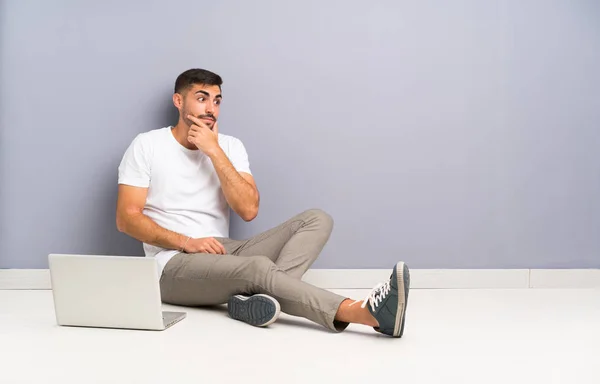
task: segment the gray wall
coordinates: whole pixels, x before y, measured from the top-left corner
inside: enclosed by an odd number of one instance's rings
[[[263,198],[260,216],[249,225],[236,218],[232,224],[232,237],[242,238],[262,231],[305,209],[320,206],[336,218],[335,232],[315,268],[388,268],[400,258],[416,268],[513,268],[600,267],[600,2],[590,1],[357,1],[180,1],[158,2],[5,0],[1,2],[0,79],[0,268],[46,268],[48,252],[140,255],[142,246],[115,230],[114,217],[118,162],[135,134],[175,123],[176,113],[169,100],[175,76],[192,66],[216,70],[224,79],[221,131],[243,139]]]

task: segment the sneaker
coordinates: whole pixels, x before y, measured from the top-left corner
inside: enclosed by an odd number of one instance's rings
[[[273,323],[278,318],[281,311],[279,302],[272,297],[262,294],[256,294],[251,296],[237,295],[230,297],[228,304],[228,311],[231,318],[242,321],[254,326],[265,327]]]
[[[378,322],[380,327],[373,327],[377,331],[395,337],[402,337],[404,331],[405,315],[410,285],[410,275],[408,267],[402,262],[398,262],[394,268],[389,281],[383,284],[378,284],[363,301],[362,308],[369,304],[369,310]]]

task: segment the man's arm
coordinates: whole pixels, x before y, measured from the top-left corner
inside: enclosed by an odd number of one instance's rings
[[[236,170],[227,156],[221,148],[217,147],[216,149],[208,154],[219,177],[226,200],[233,210],[245,221],[251,221],[257,216],[259,207],[260,197],[253,176],[247,173],[240,173]]]
[[[142,242],[167,249],[173,249],[183,251],[189,253],[195,253],[199,252],[217,254],[225,254],[226,251],[223,245],[213,238],[189,238],[186,236],[166,229],[158,225],[150,218],[143,213],[143,209],[145,205],[147,196],[148,188],[136,187],[120,184],[118,188],[118,193],[116,217],[116,223],[118,230]]]
[[[146,201],[148,188],[135,187],[121,184],[118,187],[118,193],[116,217],[116,222],[118,230],[142,242],[164,248],[181,250],[187,238],[186,236],[163,228],[143,213],[143,209]]]
[[[187,117],[195,123],[190,128],[188,135],[188,141],[196,145],[198,149],[202,150],[211,160],[220,180],[222,189],[229,205],[240,217],[246,221],[251,221],[257,216],[259,207],[260,197],[253,176],[247,173],[239,173],[233,165],[218,143],[218,123],[215,124],[212,130],[205,125],[201,120],[193,116],[189,115]]]

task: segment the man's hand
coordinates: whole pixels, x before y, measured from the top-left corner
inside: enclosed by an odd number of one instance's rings
[[[211,237],[212,238],[192,238],[188,240],[183,252],[188,253],[200,253],[221,254],[225,254],[226,252],[225,248],[220,242],[215,239]]]
[[[206,154],[210,154],[219,148],[218,139],[218,124],[216,121],[212,130],[201,120],[193,116],[189,115],[187,116],[193,123],[188,132],[188,141],[204,152]]]

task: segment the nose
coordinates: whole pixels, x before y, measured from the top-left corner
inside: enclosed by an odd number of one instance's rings
[[[212,103],[207,103],[205,109],[205,114],[215,115],[214,114],[214,107]]]

